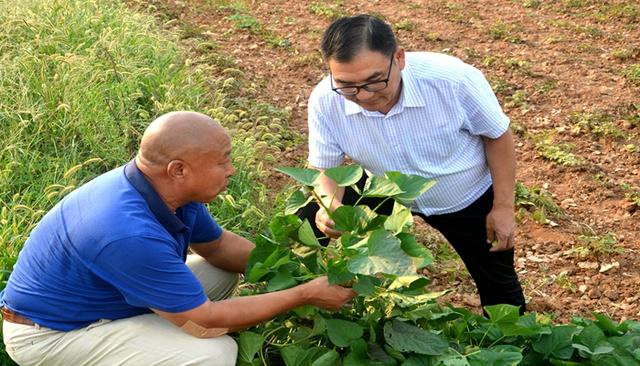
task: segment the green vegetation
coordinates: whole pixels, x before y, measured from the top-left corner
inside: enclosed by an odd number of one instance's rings
[[[536,222],[540,224],[548,224],[550,221],[549,217],[555,220],[559,220],[564,216],[564,212],[555,202],[551,193],[544,188],[536,187],[528,187],[521,182],[517,182],[515,189],[515,205],[518,212],[517,217],[519,221],[523,221],[528,212]]]
[[[518,24],[507,23],[501,20],[497,20],[488,30],[489,35],[495,40],[501,40],[506,41],[512,43],[523,43],[524,41],[518,33],[522,30],[522,26]]]
[[[344,0],[334,0],[332,1],[314,1],[310,6],[310,10],[312,14],[326,18],[329,20],[334,20],[347,15],[347,13],[344,7]]]
[[[266,169],[263,165],[274,151],[285,149],[292,141],[286,142],[289,112],[261,103],[248,103],[253,85],[231,67],[234,63],[215,51],[215,45],[194,38],[194,54],[177,46],[178,36],[159,30],[153,17],[132,12],[117,1],[94,1],[74,0],[56,1],[33,0],[24,2],[4,2],[0,4],[0,121],[4,138],[0,158],[0,288],[4,287],[18,253],[31,230],[45,212],[71,190],[99,174],[125,163],[133,157],[140,136],[147,124],[158,115],[174,110],[198,110],[216,117],[233,133],[234,161],[237,171],[228,188],[227,194],[211,205],[212,213],[229,229],[252,237],[265,226],[273,205],[260,181]],[[4,352],[0,357],[0,365],[13,365]],[[188,37],[198,37],[199,32],[192,31]],[[245,125],[251,120],[253,129]]]
[[[631,83],[636,86],[640,86],[640,64],[633,64],[624,69],[623,74],[626,79]]]
[[[553,135],[549,133],[541,133],[533,137],[539,155],[548,160],[563,166],[574,167],[583,165],[585,162],[583,158],[573,153],[572,150],[576,147],[572,144],[568,143],[555,143]]]
[[[571,134],[580,134],[589,133],[595,136],[600,137],[626,138],[626,133],[615,124],[613,115],[600,111],[593,112],[574,112],[569,117],[569,122],[571,125]]]
[[[640,356],[637,346],[640,341],[640,323],[635,321],[616,322],[599,313],[594,313],[595,320],[574,317],[569,324],[553,325],[549,317],[532,313],[520,317],[517,307],[506,305],[486,306],[487,318],[473,314],[466,309],[440,306],[435,300],[443,293],[429,293],[424,289],[429,279],[416,274],[416,270],[431,263],[431,255],[409,232],[412,222],[411,212],[404,207],[434,183],[422,178],[388,171],[385,176],[370,178],[361,193],[362,197],[378,197],[395,200],[394,212],[388,216],[379,214],[365,206],[343,206],[329,213],[343,235],[326,247],[321,247],[308,222],[290,214],[277,215],[270,225],[271,235],[259,237],[247,268],[246,279],[253,283],[243,291],[248,294],[276,291],[321,275],[328,275],[330,283],[351,285],[358,294],[350,306],[332,314],[313,307],[302,307],[239,334],[239,365],[265,365],[284,364],[288,366],[319,365],[455,365],[474,366],[497,365],[635,365]],[[289,175],[312,193],[307,197],[299,190],[290,197],[286,212],[293,212],[313,199],[322,204],[315,190],[320,171],[282,167],[281,171]],[[326,174],[340,186],[354,186],[364,172],[357,166],[345,166],[327,170]],[[554,278],[555,284],[575,292],[575,286],[564,272]]]
[[[599,258],[612,256],[623,252],[623,248],[619,247],[617,237],[612,233],[608,233],[599,235],[592,229],[588,227],[584,230],[585,234],[578,236],[577,245],[572,248],[571,252],[576,254],[581,257],[587,257],[591,256]]]

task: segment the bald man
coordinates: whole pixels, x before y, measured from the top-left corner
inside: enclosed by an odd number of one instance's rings
[[[138,154],[134,160],[96,178],[68,195],[43,217],[25,244],[5,289],[0,295],[3,318],[3,335],[7,352],[20,365],[72,366],[153,365],[235,365],[238,346],[227,333],[246,328],[302,305],[313,305],[332,310],[337,309],[356,295],[350,289],[329,285],[325,277],[286,290],[262,295],[230,298],[244,269],[253,244],[244,238],[222,229],[210,215],[204,203],[209,202],[225,189],[229,178],[234,172],[230,157],[231,141],[224,129],[210,117],[194,112],[174,112],[162,116],[151,123],[143,135]],[[189,248],[196,254],[188,255]]]

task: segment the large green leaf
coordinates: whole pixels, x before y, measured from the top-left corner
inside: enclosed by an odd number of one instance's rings
[[[330,284],[344,284],[356,278],[356,276],[347,269],[347,261],[343,259],[336,259],[328,261],[327,269],[327,273],[328,279]]]
[[[359,233],[364,231],[364,229],[368,227],[369,222],[375,218],[378,215],[366,206],[354,206],[344,205],[339,207],[333,212],[331,216],[335,224],[335,229],[340,231],[349,232],[354,232]]]
[[[384,326],[384,334],[386,342],[395,349],[401,352],[413,352],[425,355],[442,355],[446,353],[449,347],[447,341],[438,335],[398,320],[393,318],[393,321],[387,322]]]
[[[283,267],[281,267],[276,273],[276,275],[268,281],[267,290],[268,292],[272,292],[292,287],[298,284],[292,274]]]
[[[299,183],[306,186],[314,186],[320,175],[320,171],[312,169],[301,168],[289,167],[283,167],[275,169],[276,170],[289,176],[295,180]]]
[[[400,194],[404,192],[396,183],[390,180],[383,177],[377,176],[373,176],[368,179],[362,192],[362,196],[367,197],[388,197]]]
[[[410,256],[417,259],[416,264],[417,268],[422,268],[427,266],[433,263],[433,257],[430,251],[423,245],[418,243],[413,235],[406,233],[401,233],[396,236],[401,242],[401,246],[402,250]]]
[[[313,200],[313,196],[309,194],[307,195],[301,190],[297,190],[292,193],[286,201],[286,205],[284,210],[285,214],[296,214],[300,208],[304,207]]]
[[[586,358],[592,358],[590,356],[606,354],[613,352],[614,348],[610,343],[606,341],[606,337],[603,331],[595,324],[591,324],[583,329],[580,333],[574,336],[572,346],[577,349],[581,357]]]
[[[287,346],[280,349],[280,352],[286,366],[308,366],[312,364],[314,360],[320,357],[327,352],[327,349],[318,347],[304,348],[297,346]]]
[[[494,305],[486,306],[485,309],[492,323],[499,324],[514,324],[518,321],[520,317],[519,312],[519,307],[517,306],[505,304]]]
[[[329,340],[335,345],[339,347],[346,347],[350,345],[351,341],[362,338],[363,333],[363,329],[358,323],[340,319],[325,319]]]
[[[269,227],[272,233],[274,240],[279,243],[285,245],[289,244],[289,238],[296,234],[298,229],[302,223],[301,219],[297,216],[292,214],[284,215],[279,214],[274,217],[270,222]]]
[[[507,348],[494,350],[488,349],[482,349],[468,356],[467,358],[471,366],[515,366],[519,364],[523,357],[521,351],[516,347],[511,347]]]
[[[256,354],[262,346],[264,340],[263,335],[248,331],[242,331],[239,336],[239,344],[238,355],[239,359],[248,363],[252,362]]]
[[[373,276],[377,274],[384,274],[401,276],[415,274],[417,270],[411,258],[402,249],[400,245],[400,241],[388,231],[384,230],[376,230],[370,234],[367,240],[366,250],[350,259],[347,266],[350,272]]]
[[[400,203],[404,205],[409,205],[436,183],[436,181],[416,175],[407,175],[399,172],[389,171],[384,174],[388,180],[395,183],[403,192],[393,195],[393,198]]]
[[[355,184],[362,178],[363,174],[363,170],[360,166],[356,165],[347,165],[326,169],[324,172],[325,175],[333,180],[338,186],[343,187],[349,186]]]
[[[537,322],[536,315],[537,314],[531,313],[526,315],[522,316],[513,324],[499,324],[500,329],[501,329],[505,336],[521,336],[529,338],[537,338],[541,335],[546,334],[550,334],[551,332],[550,327],[544,326]]]
[[[298,230],[298,238],[301,243],[306,246],[310,247],[314,247],[316,248],[321,246],[308,220],[305,219],[303,223],[300,226]]]
[[[573,353],[572,340],[574,334],[577,330],[575,326],[569,325],[559,325],[551,328],[551,334],[543,335],[538,342],[533,343],[533,349],[538,352],[548,357],[548,356],[552,355],[561,359],[567,360],[570,359]]]
[[[404,206],[395,203],[392,214],[388,217],[384,223],[384,228],[396,234],[403,232],[405,228],[409,228],[413,222],[413,216],[410,210]]]
[[[330,366],[339,365],[340,358],[340,354],[336,351],[334,350],[330,350],[315,360],[311,365],[312,366]]]

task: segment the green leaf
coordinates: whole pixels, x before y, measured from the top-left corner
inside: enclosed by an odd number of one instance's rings
[[[369,222],[375,218],[377,214],[368,207],[366,206],[354,206],[344,205],[339,207],[332,213],[331,217],[334,221],[336,230],[348,232],[362,232],[367,227]]]
[[[289,176],[299,183],[306,186],[314,186],[320,174],[320,170],[302,168],[288,167],[282,167],[280,168],[276,168],[276,170]]]
[[[413,222],[413,216],[410,210],[404,206],[395,203],[392,214],[388,217],[384,223],[384,228],[396,234],[400,233],[406,228],[410,227]]]
[[[312,366],[329,366],[338,365],[340,360],[340,356],[338,352],[334,350],[330,350],[315,360],[311,365]]]
[[[257,353],[263,345],[264,339],[262,335],[248,331],[242,331],[239,336],[239,346],[238,355],[240,359],[246,362],[251,363]]]
[[[394,194],[393,197],[396,201],[404,205],[409,205],[425,192],[433,186],[437,181],[429,179],[416,175],[407,175],[399,172],[389,171],[385,173],[387,179],[393,182],[403,191],[402,193]]]
[[[520,317],[515,324],[500,324],[499,326],[505,336],[520,336],[533,338],[537,338],[543,334],[550,334],[551,332],[550,328],[543,326],[537,322],[536,315],[537,314],[531,313]]]
[[[333,344],[339,347],[346,347],[350,345],[351,341],[362,338],[363,333],[363,329],[358,323],[340,319],[325,319],[327,328],[328,337]]]
[[[384,334],[386,342],[395,349],[401,352],[413,352],[426,355],[442,355],[449,349],[448,342],[438,335],[395,319],[393,321],[387,322],[384,326]]]
[[[345,284],[351,280],[355,279],[356,275],[350,272],[347,268],[347,262],[344,260],[329,260],[327,267],[327,273],[329,282],[331,285],[336,284]]]
[[[596,319],[595,324],[606,333],[609,335],[622,335],[622,332],[620,330],[620,325],[611,319],[602,314],[593,311],[593,315]]]
[[[424,276],[416,275],[412,275],[410,276],[400,276],[394,279],[394,281],[388,287],[389,290],[393,290],[410,287],[411,285],[417,281],[420,281],[420,284],[424,286],[429,282]]]
[[[333,180],[338,186],[343,187],[349,186],[355,184],[362,178],[363,174],[363,170],[360,166],[356,165],[347,165],[326,169],[324,172],[325,175]]]
[[[404,192],[397,184],[383,177],[373,176],[368,179],[362,192],[362,196],[367,197],[388,197],[400,194]]]
[[[559,325],[551,328],[551,334],[543,335],[539,341],[533,343],[533,349],[547,357],[551,355],[566,360],[570,359],[573,353],[572,338],[576,330],[576,326],[566,325]]]
[[[353,257],[349,260],[347,268],[353,273],[374,276],[379,273],[398,276],[415,274],[417,270],[411,258],[402,250],[399,240],[389,232],[385,230],[376,230],[370,234],[367,240],[367,250],[364,252]]]
[[[313,196],[309,194],[310,195],[306,195],[302,190],[297,190],[292,193],[286,201],[286,205],[284,210],[285,214],[296,214],[301,208],[306,206],[310,202],[313,200]]]
[[[574,336],[572,346],[578,350],[581,357],[586,358],[596,355],[600,355],[610,353],[614,350],[614,347],[606,341],[606,337],[603,331],[595,324],[591,324],[583,329],[580,333]]]
[[[271,231],[274,239],[277,242],[284,245],[288,245],[289,239],[296,234],[298,229],[302,223],[301,219],[297,216],[292,214],[286,215],[282,215],[278,214],[271,221],[269,225]]]
[[[505,304],[500,304],[498,305],[494,305],[486,306],[485,309],[492,323],[497,324],[514,324],[518,321],[520,317],[519,312],[519,307],[517,306]]]
[[[267,291],[270,292],[276,291],[292,287],[297,285],[297,281],[296,281],[291,273],[284,268],[281,267],[273,278],[270,279],[267,286]]]
[[[265,275],[271,272],[270,268],[265,267],[263,263],[259,262],[257,263],[256,263],[251,267],[247,273],[246,280],[250,283],[256,283],[260,281]]]
[[[298,230],[298,238],[301,243],[306,246],[316,248],[321,246],[308,220],[306,218]]]
[[[376,279],[375,277],[359,275],[357,278],[357,282],[354,283],[352,287],[355,292],[362,296],[368,296],[372,295],[375,291]]]
[[[396,236],[401,242],[401,246],[402,250],[410,256],[419,259],[416,264],[416,268],[422,268],[427,266],[433,263],[433,257],[431,253],[424,245],[417,243],[414,235],[407,233],[401,233]]]
[[[314,360],[322,355],[328,351],[324,348],[314,347],[305,349],[301,347],[297,346],[287,346],[280,349],[280,352],[286,366],[309,366]]]
[[[480,349],[480,351],[469,355],[467,358],[471,366],[515,366],[519,364],[523,357],[520,351],[498,351],[487,349]]]
[[[365,341],[361,339],[358,339],[353,341],[351,345],[351,352],[345,357],[343,362],[343,366],[370,366],[371,362],[366,355],[367,349],[367,345]]]

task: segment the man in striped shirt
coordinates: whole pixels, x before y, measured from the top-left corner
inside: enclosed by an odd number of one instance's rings
[[[381,175],[390,170],[436,179],[437,184],[414,202],[412,211],[442,233],[460,255],[477,286],[483,306],[502,303],[518,305],[524,313],[525,302],[519,281],[514,269],[514,210],[515,150],[508,117],[504,114],[489,84],[479,70],[451,56],[426,52],[406,52],[398,46],[391,28],[381,20],[368,15],[340,18],[328,27],[322,41],[322,52],[331,74],[320,82],[311,94],[308,107],[309,141],[309,166],[321,170],[341,165],[346,156],[365,168],[369,174]],[[343,204],[353,204],[355,193],[337,187],[333,181],[322,175],[320,191],[328,197],[337,197],[330,203],[333,210]],[[308,208],[301,214],[316,223],[316,229],[330,237],[339,236],[326,212],[316,206]]]

